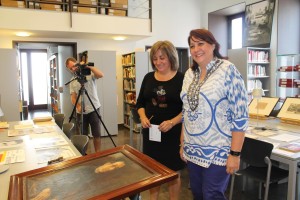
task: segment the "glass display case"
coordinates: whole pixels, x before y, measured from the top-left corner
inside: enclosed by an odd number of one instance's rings
[[[68,160],[55,164],[14,175],[10,179],[8,200],[23,199],[70,199],[74,200],[78,199],[121,199],[141,192],[162,184],[173,180],[177,178],[178,174],[128,145],[124,145],[118,147],[76,158]]]
[[[287,54],[283,55],[277,55],[277,64],[276,91],[276,97],[280,97],[280,101],[283,102],[284,101],[286,97],[300,97],[300,54]]]

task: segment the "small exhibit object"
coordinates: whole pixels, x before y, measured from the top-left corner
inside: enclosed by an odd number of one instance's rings
[[[280,149],[296,153],[299,152],[300,152],[300,143],[293,142],[286,145],[278,147],[280,148]]]

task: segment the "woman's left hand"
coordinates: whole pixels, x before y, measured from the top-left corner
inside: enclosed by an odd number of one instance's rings
[[[166,132],[170,130],[171,130],[171,129],[173,126],[173,122],[170,120],[165,120],[167,121],[163,121],[159,126],[158,129],[162,132]]]
[[[237,171],[239,170],[240,162],[240,156],[236,156],[228,155],[228,157],[226,167],[226,172],[229,174],[233,174]]]

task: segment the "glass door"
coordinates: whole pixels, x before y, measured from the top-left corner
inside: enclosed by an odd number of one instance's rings
[[[47,109],[48,92],[47,89],[48,78],[47,73],[47,54],[46,50],[21,50],[21,59],[22,81],[23,89],[22,93],[23,97],[23,102],[27,103],[29,111],[34,110],[43,109]]]

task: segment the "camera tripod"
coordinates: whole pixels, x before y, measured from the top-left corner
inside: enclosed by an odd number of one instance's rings
[[[76,102],[75,103],[71,114],[69,118],[69,121],[70,123],[76,110],[76,106],[79,100],[80,96],[82,96],[81,105],[81,114],[80,127],[81,129],[80,133],[83,134],[83,122],[84,104],[84,95],[86,95],[93,108],[94,112],[96,112],[97,116],[99,119],[104,128],[108,135],[114,146],[115,148],[116,146],[116,145],[113,140],[110,133],[109,132],[100,115],[94,105],[90,98],[89,94],[88,93],[85,88],[84,83],[87,82],[86,79],[86,77],[82,78],[81,77],[77,77],[73,79],[65,84],[66,85],[67,85],[73,81],[76,80],[81,84],[81,89],[80,87],[79,93],[77,96]]]

